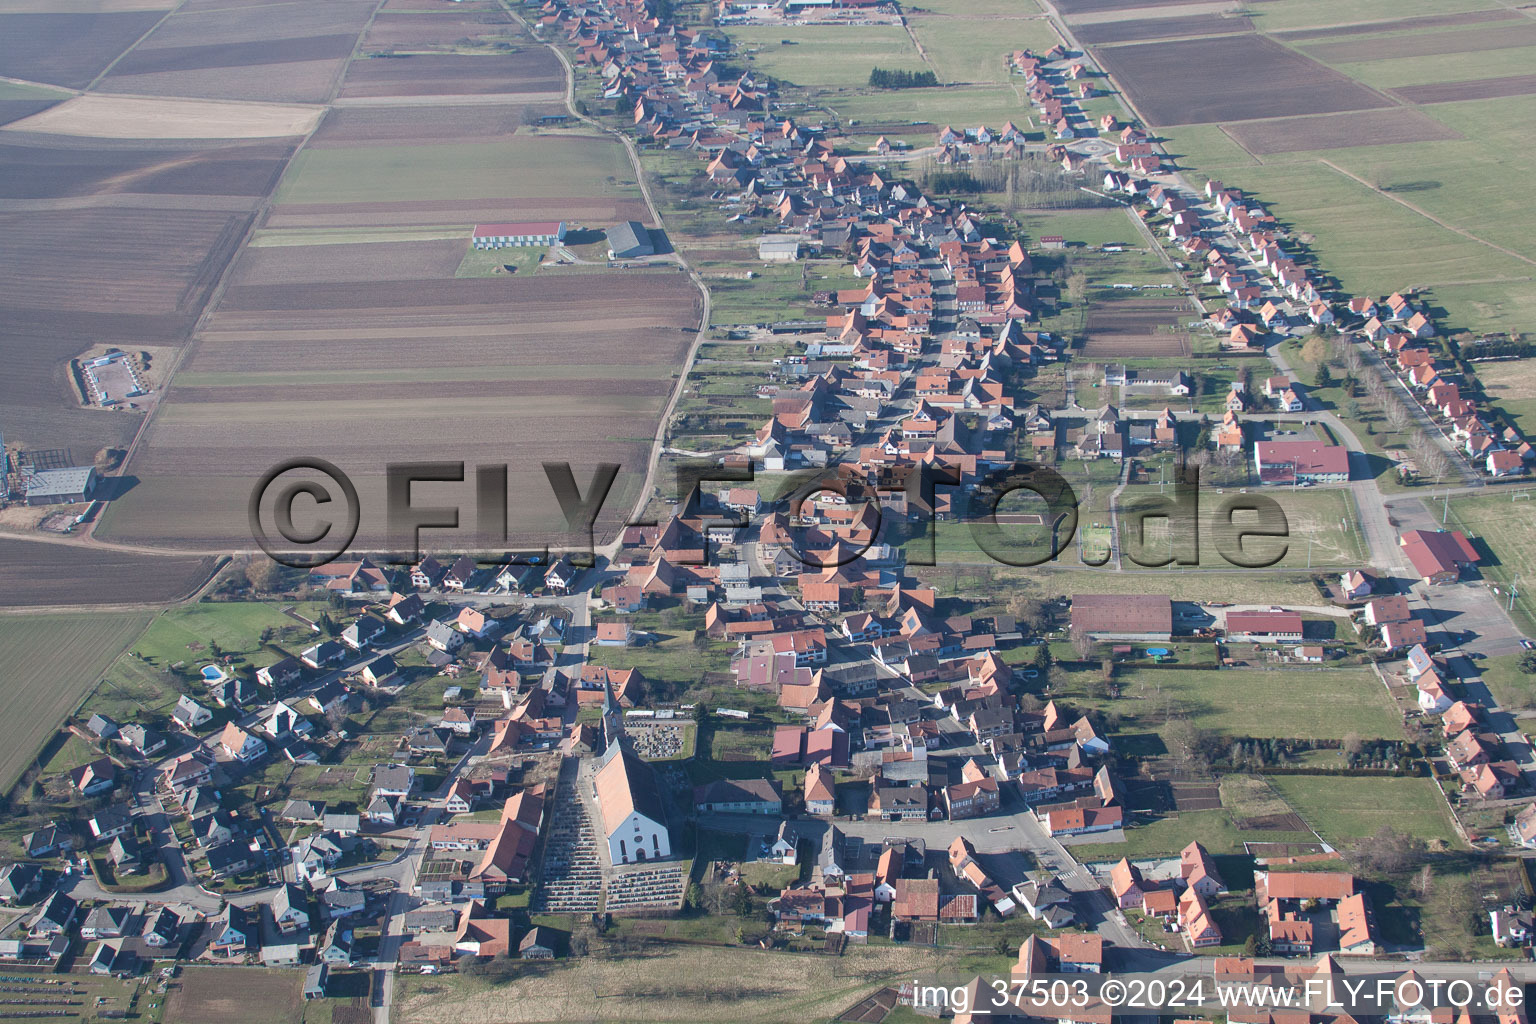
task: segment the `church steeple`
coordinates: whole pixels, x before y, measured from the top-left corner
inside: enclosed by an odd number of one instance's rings
[[[623,714],[612,686],[611,679],[604,679],[604,698],[602,708],[602,726],[605,754],[618,747],[624,736]]]

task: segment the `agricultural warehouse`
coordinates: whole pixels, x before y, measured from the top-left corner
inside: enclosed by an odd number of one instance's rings
[[[476,249],[493,249],[530,246],[534,247],[555,245],[563,241],[566,235],[567,225],[563,222],[515,222],[477,225],[474,230],[473,243]]]
[[[1172,634],[1172,601],[1167,595],[1103,595],[1081,594],[1072,596],[1071,617],[1072,630],[1098,640],[1168,641]]]
[[[606,230],[609,259],[628,259],[654,255],[655,249],[648,229],[639,221],[626,221]]]
[[[78,502],[88,500],[94,491],[98,481],[95,467],[73,467],[60,469],[40,471],[32,475],[27,482],[27,501],[29,505],[45,505]]]

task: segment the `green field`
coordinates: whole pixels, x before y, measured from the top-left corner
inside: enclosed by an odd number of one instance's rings
[[[1485,0],[1287,0],[1285,4],[1265,5],[1249,13],[1262,31],[1276,31],[1345,25],[1489,9],[1493,6]]]
[[[1078,846],[1074,851],[1080,859],[1094,861],[1170,856],[1175,855],[1192,841],[1198,841],[1213,855],[1242,852],[1244,842],[1307,842],[1315,840],[1307,833],[1239,831],[1226,808],[1178,813],[1136,823],[1124,831],[1125,841],[1120,843]]]
[[[1251,537],[1242,542],[1242,557],[1264,561],[1280,556],[1266,567],[1300,569],[1359,565],[1365,558],[1351,496],[1344,489],[1299,490],[1277,488],[1260,491],[1275,500],[1286,517],[1288,538]],[[1168,518],[1146,518],[1143,544],[1133,549],[1127,512],[1137,502],[1158,495],[1157,485],[1128,486],[1120,497],[1118,522],[1121,533],[1122,567],[1126,572],[1158,572],[1160,578],[1179,575],[1182,566],[1141,568],[1129,557],[1134,552],[1143,562],[1156,562],[1184,549],[1174,547]],[[1218,522],[1225,521],[1221,511],[1225,502],[1240,495],[1233,489],[1203,488],[1200,497],[1199,569],[1206,570],[1236,570],[1218,546]],[[1108,521],[1103,508],[1109,489],[1096,487],[1091,500],[1085,496],[1080,508],[1078,527],[1090,558],[1103,557]],[[972,541],[963,523],[940,523],[937,528],[937,552],[940,563],[979,563],[987,557]],[[1040,527],[1006,527],[1021,543],[1044,538]],[[1080,565],[1076,539],[1060,554],[1060,565]],[[1233,525],[1240,530],[1257,522],[1255,515],[1244,513],[1233,515]],[[1305,603],[1316,603],[1315,591]],[[1279,598],[1258,598],[1269,602]]]
[[[312,149],[303,150],[288,167],[274,199],[278,204],[373,202],[380,203],[491,198],[511,199],[571,196],[640,196],[623,146],[605,137],[564,134],[518,136],[498,142]]]
[[[1166,700],[1204,729],[1231,736],[1339,739],[1353,732],[1364,738],[1401,738],[1399,719],[1382,684],[1368,668],[1307,671],[1143,669],[1124,677],[1123,692],[1155,701]]]
[[[151,612],[43,615],[9,615],[0,617],[0,665],[5,665],[3,688],[7,709],[6,722],[0,726],[0,792],[8,791],[65,719],[96,684],[105,669],[149,624]]]
[[[783,83],[808,88],[866,86],[873,68],[918,71],[927,70],[906,31],[898,26],[814,26],[808,27],[732,26],[728,32],[746,69],[769,76]],[[897,94],[883,93],[887,102]]]
[[[1536,602],[1527,589],[1536,586],[1536,507],[1529,498],[1517,501],[1511,500],[1511,494],[1529,494],[1529,491],[1515,491],[1510,494],[1453,498],[1450,504],[1452,522],[1469,535],[1480,539],[1493,553],[1494,561],[1480,563],[1479,569],[1483,576],[1498,584],[1505,600],[1511,583],[1517,584],[1517,596],[1511,611],[1518,625],[1528,634],[1536,636]]]
[[[994,86],[953,86],[949,87],[911,89],[892,92],[867,90],[820,97],[820,102],[843,120],[845,126],[853,120],[884,125],[909,121],[928,122],[936,126],[951,124],[957,129],[982,123],[997,129],[1004,121],[1011,120],[1023,131],[1030,131],[1034,123],[1031,119],[1032,109],[1009,88]],[[897,132],[891,136],[913,139],[922,145],[933,145],[936,127],[931,131],[924,129],[909,137]]]
[[[1292,807],[1324,840],[1337,847],[1371,835],[1386,825],[1429,842],[1438,840],[1454,846],[1457,842],[1445,804],[1433,781],[1426,778],[1355,777],[1341,776],[1275,776],[1268,781]]]
[[[1028,48],[1038,53],[1047,51],[1062,41],[1044,17],[1000,17],[995,13],[967,10],[963,12],[957,7],[943,13],[912,13],[908,15],[909,24],[924,48],[941,81],[948,83],[1006,83],[1011,73],[1006,64],[1006,57],[1015,50]],[[922,4],[926,12],[930,5]]]

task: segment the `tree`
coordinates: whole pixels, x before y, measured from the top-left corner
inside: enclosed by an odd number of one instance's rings
[[[1519,669],[1524,673],[1529,674],[1536,674],[1536,650],[1526,650],[1520,657],[1518,664]]]
[[[280,587],[282,579],[281,567],[273,560],[264,556],[253,556],[245,567],[244,574],[251,587],[259,593],[271,593]]]
[[[1328,343],[1324,338],[1314,335],[1303,344],[1300,355],[1303,360],[1314,365],[1324,363],[1328,357]]]
[[[1354,870],[1360,874],[1374,876],[1397,876],[1416,869],[1427,857],[1427,846],[1422,840],[1384,825],[1372,836],[1354,843],[1346,852],[1346,859]]]
[[[1088,633],[1081,631],[1072,631],[1071,640],[1074,651],[1078,656],[1079,660],[1088,661],[1092,659],[1097,647],[1097,643]]]
[[[1332,374],[1327,363],[1319,364],[1314,378],[1316,387],[1321,388],[1325,388],[1331,386],[1333,382]]]
[[[1361,736],[1356,732],[1351,731],[1342,739],[1341,746],[1346,756],[1352,759],[1358,757],[1364,748],[1364,742]]]
[[[1179,762],[1192,767],[1204,767],[1208,765],[1208,754],[1211,748],[1209,734],[1187,717],[1179,716],[1168,719],[1163,731],[1163,739],[1169,751]]]
[[[1081,271],[1074,271],[1068,277],[1066,283],[1066,290],[1069,300],[1075,305],[1080,305],[1085,301],[1087,293],[1087,275]]]
[[[1032,661],[1033,666],[1043,672],[1049,669],[1053,660],[1049,645],[1042,643],[1037,646]],[[1536,667],[1530,671],[1536,672]]]
[[[729,905],[731,912],[740,917],[746,917],[751,914],[752,904],[750,890],[743,881],[739,881],[729,896]]]

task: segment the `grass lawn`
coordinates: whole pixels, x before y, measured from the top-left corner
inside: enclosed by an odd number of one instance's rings
[[[507,141],[304,150],[289,167],[277,191],[277,203],[396,202],[430,200],[546,198],[564,196],[639,196],[633,173],[622,145],[605,137],[565,134],[517,136]]]
[[[455,273],[456,278],[505,276],[511,274],[527,276],[533,274],[550,251],[543,247],[517,247],[497,249],[477,249],[469,245],[461,262]]]
[[[1518,583],[1517,594],[1511,613],[1519,627],[1528,634],[1536,635],[1536,605],[1528,588],[1536,587],[1536,507],[1530,499],[1512,502],[1510,494],[1453,498],[1450,504],[1452,524],[1484,543],[1495,558],[1479,564],[1479,570],[1507,596],[1509,584]]]
[[[621,668],[638,668],[647,684],[647,690],[660,699],[668,700],[699,684],[706,672],[728,672],[731,658],[730,651],[712,641],[704,650],[694,644],[696,630],[692,628],[664,629],[661,642],[638,647],[608,647],[593,645],[589,648],[589,663]],[[658,694],[658,688],[663,688],[672,695]]]
[[[1400,738],[1401,727],[1384,688],[1368,668],[1303,671],[1143,669],[1125,678],[1124,693],[1152,698],[1169,698],[1201,727],[1226,735],[1259,737],[1303,737],[1340,739],[1353,731],[1364,738]]]
[[[834,311],[826,307],[812,308],[812,292],[859,286],[836,279],[827,284],[825,271],[813,274],[806,263],[764,265],[754,259],[737,263],[702,262],[699,271],[708,279],[711,295],[711,325],[755,324],[788,319],[825,317]],[[753,275],[749,280],[740,276],[743,269],[750,269]]]
[[[1385,825],[1430,842],[1457,843],[1444,802],[1431,779],[1421,778],[1302,776],[1270,776],[1270,784],[1324,840],[1337,847],[1374,834]]]
[[[149,624],[151,612],[77,614],[13,615],[0,616],[0,664],[5,666],[0,685],[8,712],[0,725],[0,792],[7,792],[66,718],[97,683],[108,666]]]
[[[1519,669],[1520,654],[1509,654],[1484,659],[1478,663],[1480,674],[1501,707],[1513,713],[1528,709],[1536,710],[1536,675],[1525,673]],[[1528,731],[1536,725],[1536,721],[1522,720],[1520,724]]]
[[[884,124],[917,121],[937,126],[931,131],[916,131],[912,136],[895,135],[925,145],[932,145],[938,127],[951,123],[956,127],[985,123],[990,127],[1011,119],[1024,132],[1036,127],[1031,115],[1033,109],[1009,88],[997,86],[951,86],[902,90],[895,93],[875,90],[849,91],[818,97],[818,101],[838,116],[847,125],[854,120]]]
[[[98,758],[100,754],[76,734],[71,733],[65,741],[58,748],[43,768],[43,775],[53,775],[71,771]]]
[[[991,572],[991,583],[1014,591],[1022,589],[1037,597],[1068,596],[1079,593],[1132,594],[1165,594],[1176,600],[1224,601],[1234,603],[1287,604],[1310,604],[1318,600],[1317,592],[1305,574],[1284,572],[1250,573],[1122,572],[1050,567],[1018,569],[1005,566],[969,567],[956,566],[929,568],[916,567],[914,571],[922,580],[948,594],[972,585],[970,578],[973,574]]]
[[[1241,853],[1245,842],[1314,842],[1312,835],[1275,832],[1239,832],[1225,808],[1177,813],[1135,824],[1124,831],[1125,841],[1120,843],[1087,844],[1074,847],[1073,853],[1079,860],[1112,862],[1123,857],[1134,859],[1175,855],[1192,841],[1199,841],[1213,855]]]

